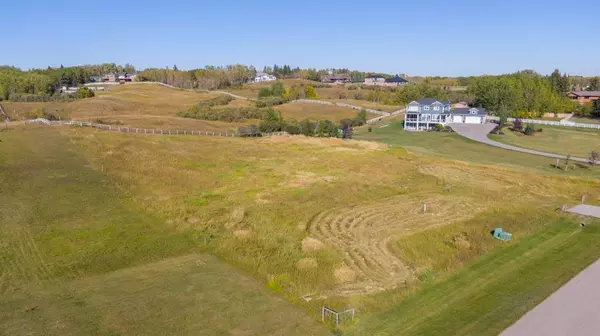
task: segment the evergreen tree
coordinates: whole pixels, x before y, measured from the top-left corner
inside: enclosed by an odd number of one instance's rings
[[[178,71],[178,69],[176,65],[174,65],[173,68],[174,71]]]

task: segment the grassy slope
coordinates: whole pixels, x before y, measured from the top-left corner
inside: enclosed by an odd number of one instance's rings
[[[520,133],[511,131],[507,129],[504,130],[505,135],[490,135],[491,139],[516,146],[565,155],[568,154],[579,157],[587,158],[592,150],[600,153],[600,131],[565,127],[544,127],[542,132],[536,133],[532,136],[526,136]]]
[[[434,282],[415,292],[390,310],[367,317],[350,334],[363,335],[496,335],[548,296],[584,268],[600,257],[600,223],[596,220],[594,225],[588,225],[584,230],[580,229],[576,222],[564,219],[550,224],[538,233],[513,244],[509,243],[504,247],[486,256],[465,268],[449,278]]]
[[[94,165],[78,154],[78,148],[54,129],[30,126],[0,133],[0,243],[0,334],[86,334],[129,333],[147,326],[144,333],[169,334],[173,330],[188,330],[211,334],[207,329],[234,332],[287,334],[299,324],[316,334],[323,331],[320,327],[293,311],[289,305],[261,292],[259,286],[230,268],[219,264],[214,258],[205,258],[206,268],[194,268],[188,259],[173,259],[131,270],[126,268],[189,253],[210,242],[209,238],[201,232],[183,228],[177,229],[154,216],[141,212],[129,193],[123,193],[102,170],[102,166]],[[258,307],[289,313],[284,320],[279,314],[261,314],[248,318]],[[205,293],[218,283],[221,293]],[[196,285],[184,284],[179,276],[186,278]],[[189,319],[182,317],[180,311],[188,311]],[[210,324],[199,324],[203,319],[215,322]],[[205,310],[208,304],[218,309]],[[35,312],[26,310],[37,306]]]
[[[386,112],[393,112],[402,108],[400,106],[396,106],[386,105],[368,101],[363,100],[349,99],[325,99],[329,101],[344,103],[362,107],[372,109],[378,110]]]
[[[9,294],[0,304],[0,333],[7,335],[199,335],[329,335],[326,330],[289,303],[267,291],[254,280],[242,275],[236,270],[207,255],[186,255],[132,268],[128,268],[101,275],[87,277],[73,281],[56,283],[42,288],[30,288],[26,291]]]
[[[368,132],[365,126],[355,131],[355,139],[373,140],[396,146],[401,146],[412,152],[468,162],[499,166],[516,169],[534,170],[548,173],[563,174],[561,170],[552,167],[556,160],[539,156],[515,152],[478,143],[462,137],[454,133],[418,132],[407,132],[403,130],[400,122],[396,121],[383,128],[376,126],[372,127],[372,132]],[[600,178],[600,169],[596,167],[590,169],[578,168],[573,171],[569,171],[569,175],[575,175]]]
[[[343,119],[351,119],[356,117],[359,111],[350,108],[337,106],[309,103],[290,103],[276,106],[275,105],[274,109],[281,112],[284,117],[292,118],[298,120],[308,119],[313,120],[318,120],[325,119],[330,120],[336,123]],[[378,115],[367,113],[367,119],[376,117]]]

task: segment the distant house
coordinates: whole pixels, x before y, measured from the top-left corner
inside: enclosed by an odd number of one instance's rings
[[[386,86],[400,86],[404,85],[408,83],[408,81],[402,77],[401,77],[397,75],[391,78],[387,78],[385,81]]]
[[[322,77],[321,81],[324,83],[343,84],[351,82],[351,77],[349,74],[345,73],[340,73],[342,74],[327,75]]]
[[[105,82],[116,82],[118,77],[116,73],[109,73],[104,75],[102,81]]]
[[[256,83],[263,82],[274,81],[278,79],[273,75],[268,74],[263,72],[257,72],[255,76],[254,81]]]
[[[366,76],[364,83],[365,85],[380,86],[399,86],[407,84],[408,82],[407,80],[397,75],[391,78],[387,78],[382,75],[372,75],[367,77]]]
[[[365,76],[364,84],[367,85],[381,85],[381,86],[385,85],[386,78],[382,75],[371,75],[366,77]]]
[[[428,130],[432,129],[438,124],[444,126],[450,123],[482,124],[486,122],[487,118],[487,111],[483,108],[475,108],[471,107],[457,108],[453,109],[449,101],[442,101],[431,98],[425,98],[410,102],[406,107],[404,130]]]
[[[600,98],[600,91],[573,91],[568,94],[568,95],[570,99],[579,102],[580,104],[584,104],[588,102],[591,102]]]
[[[134,81],[137,76],[136,74],[122,73],[123,74],[119,74],[117,78],[120,84],[121,83],[130,82]]]
[[[102,82],[103,80],[103,76],[90,76],[89,79],[90,82]]]

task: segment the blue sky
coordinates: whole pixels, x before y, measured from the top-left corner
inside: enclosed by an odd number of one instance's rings
[[[258,66],[287,63],[294,66],[319,68],[344,67],[366,71],[423,75],[452,76],[507,73],[523,69],[532,69],[548,74],[555,68],[571,74],[600,75],[600,1],[580,0],[574,5],[566,1],[512,0],[501,1],[471,0],[442,1],[436,0],[405,1],[397,0],[347,1],[329,0],[277,1],[177,0],[169,1],[139,0],[78,1],[62,2],[42,0],[6,1],[2,5],[2,19],[0,63],[24,68],[113,62],[122,64],[128,62],[139,68],[177,66],[181,69],[236,63]]]

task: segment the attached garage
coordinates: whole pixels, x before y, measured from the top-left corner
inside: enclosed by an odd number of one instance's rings
[[[465,119],[465,123],[470,124],[478,124],[482,123],[481,121],[481,117],[477,116],[466,116]]]
[[[463,116],[458,115],[454,115],[453,118],[452,122],[453,121],[455,123],[461,123],[463,122],[462,117]]]

